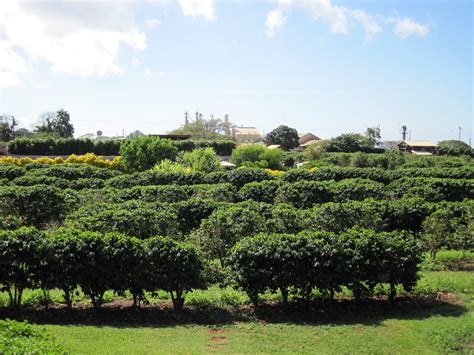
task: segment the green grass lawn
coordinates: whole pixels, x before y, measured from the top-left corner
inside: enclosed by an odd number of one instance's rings
[[[79,317],[62,324],[54,317],[49,321],[41,320],[41,326],[61,344],[65,350],[71,353],[95,354],[116,353],[204,353],[208,352],[231,353],[272,353],[291,352],[326,353],[415,353],[423,354],[448,353],[470,353],[474,351],[474,273],[465,271],[424,272],[417,289],[420,294],[432,294],[427,302],[422,295],[416,300],[401,300],[393,309],[383,301],[356,306],[350,301],[340,309],[336,308],[329,310],[301,308],[286,310],[280,306],[267,305],[257,312],[248,307],[244,316],[216,316],[212,309],[185,311],[183,315],[171,316],[172,311],[167,311],[166,316],[160,315],[142,322],[135,322],[113,316],[113,321],[99,317],[90,322]],[[443,291],[437,301],[432,293]]]

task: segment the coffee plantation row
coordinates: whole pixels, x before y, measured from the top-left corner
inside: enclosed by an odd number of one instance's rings
[[[388,285],[387,293],[392,301],[397,284],[409,291],[415,282],[422,251],[429,251],[433,256],[439,248],[470,249],[474,247],[474,168],[470,165],[451,167],[403,168],[391,170],[375,168],[328,167],[292,170],[285,172],[246,168],[208,173],[169,173],[153,170],[129,174],[110,169],[81,164],[47,165],[35,163],[21,166],[0,163],[0,225],[3,260],[0,283],[11,295],[11,305],[19,306],[18,293],[25,288],[63,289],[69,305],[71,291],[79,287],[99,308],[105,290],[112,290],[119,294],[130,293],[137,304],[145,292],[168,291],[176,308],[182,308],[186,291],[212,284],[230,284],[246,291],[250,299],[256,304],[262,292],[279,292],[286,303],[289,293],[308,299],[313,291],[332,296],[346,286],[356,298],[370,294],[375,285]],[[74,276],[61,274],[75,269]],[[70,287],[59,284],[65,280],[70,283]]]
[[[94,308],[101,308],[106,290],[113,290],[118,296],[130,292],[136,306],[145,299],[145,292],[165,291],[169,293],[176,310],[183,307],[186,293],[194,289],[205,288],[214,278],[212,268],[193,245],[176,242],[169,238],[153,237],[142,240],[117,233],[105,234],[66,229],[43,232],[31,227],[24,227],[19,229],[0,231],[0,282],[9,296],[10,306],[17,308],[21,305],[24,289],[59,289],[63,291],[66,305],[72,308],[74,293],[78,287],[90,298]],[[280,291],[286,303],[290,292],[307,299],[314,290],[332,296],[344,287],[349,288],[357,299],[368,293],[377,285],[387,285],[390,299],[395,297],[397,284],[409,291],[416,284],[418,267],[421,260],[421,251],[412,235],[401,233],[376,233],[372,231],[354,230],[343,234],[307,232],[299,235],[285,234],[263,234],[243,239],[233,248],[225,261],[227,265],[227,281],[245,291],[257,307],[260,293]]]

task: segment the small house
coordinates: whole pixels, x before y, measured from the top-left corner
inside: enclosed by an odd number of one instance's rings
[[[299,139],[299,143],[300,147],[304,149],[311,144],[316,143],[314,142],[318,141],[322,139],[318,137],[312,133],[301,133],[299,134],[298,135]]]
[[[256,127],[235,127],[233,131],[233,134],[238,143],[255,143],[262,140],[262,136]]]
[[[410,141],[405,140],[398,144],[399,150],[405,153],[411,153],[417,155],[430,155],[434,154],[437,144],[430,141],[424,140],[408,140]]]

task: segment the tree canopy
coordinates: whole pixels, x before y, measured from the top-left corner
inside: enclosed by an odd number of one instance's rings
[[[56,135],[60,137],[67,138],[73,138],[74,128],[70,121],[70,115],[65,109],[61,109],[56,112],[49,112],[43,113],[40,117],[42,120],[42,124],[36,127],[36,133],[44,133]]]
[[[280,126],[276,128],[267,134],[265,138],[265,142],[270,145],[280,145],[283,150],[289,150],[295,148],[299,146],[299,138],[296,129],[284,125],[280,125]]]

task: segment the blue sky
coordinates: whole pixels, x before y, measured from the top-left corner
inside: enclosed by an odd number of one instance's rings
[[[112,2],[70,1],[57,2],[13,0],[0,4],[0,111],[14,114],[25,127],[32,127],[41,112],[63,108],[69,111],[77,135],[102,130],[105,135],[117,135],[137,129],[147,133],[163,133],[181,125],[184,119],[184,111],[222,118],[226,114],[238,125],[255,126],[265,133],[280,124],[290,125],[302,132],[311,131],[325,139],[345,132],[363,132],[367,127],[380,125],[384,139],[400,139],[400,126],[407,125],[413,139],[457,139],[460,125],[464,141],[473,137],[472,86],[473,10],[471,1],[338,1],[334,0],[234,1],[197,0]]]

